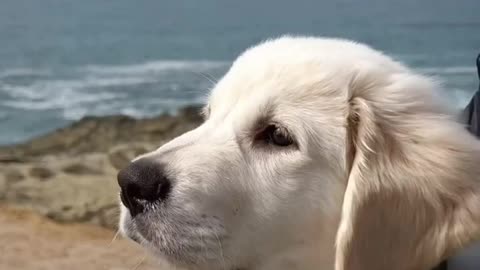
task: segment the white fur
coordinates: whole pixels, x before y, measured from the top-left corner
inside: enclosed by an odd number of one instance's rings
[[[378,164],[368,163],[368,152],[384,155],[388,147],[377,147],[361,134],[374,137],[380,143],[391,140],[402,149],[408,149],[412,155],[418,154],[402,141],[415,140],[427,150],[438,151],[434,147],[427,146],[429,137],[445,133],[445,126],[450,126],[449,136],[461,138],[472,145],[474,140],[450,117],[450,113],[436,98],[437,86],[425,78],[367,46],[344,40],[300,37],[284,37],[263,43],[248,50],[240,56],[211,92],[206,121],[199,127],[171,141],[154,152],[141,156],[165,164],[173,184],[172,194],[165,205],[153,205],[147,212],[132,219],[126,209],[122,206],[121,230],[124,235],[135,238],[156,255],[186,269],[312,270],[316,269],[381,269],[381,266],[360,262],[357,267],[350,266],[347,253],[354,238],[356,212],[362,203],[354,193],[364,191],[363,186],[372,186],[366,193],[373,194],[384,187],[383,181],[364,184],[353,178],[369,174],[360,168],[372,166],[383,167]],[[286,128],[296,141],[297,147],[282,147],[255,144],[254,137],[262,121],[278,124]],[[445,256],[450,244],[445,244],[433,255],[411,259],[417,262],[405,267],[409,269],[432,265]],[[427,197],[436,190],[430,182],[424,191]],[[353,128],[349,121],[352,115],[356,116]],[[401,217],[392,214],[392,218],[401,223]],[[393,178],[389,185],[394,186],[398,178]],[[422,124],[430,128],[426,131],[421,129]],[[416,248],[424,244],[415,242]],[[425,118],[435,119],[434,124]],[[434,141],[435,147],[442,143]],[[392,203],[386,200],[385,207]]]

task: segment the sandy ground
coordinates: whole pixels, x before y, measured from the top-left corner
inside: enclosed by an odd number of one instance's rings
[[[99,269],[106,270],[137,270],[166,269],[149,258],[147,254],[132,242],[118,237],[112,242],[115,234],[111,231],[91,225],[77,224],[59,224],[26,210],[15,209],[0,205],[0,269],[5,270],[13,269],[18,270],[48,270],[64,269],[73,270]]]

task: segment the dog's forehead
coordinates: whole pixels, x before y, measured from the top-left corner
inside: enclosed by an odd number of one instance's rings
[[[278,39],[268,41],[247,50],[239,56],[225,76],[221,79],[210,95],[210,105],[214,110],[229,111],[239,106],[257,108],[262,104],[300,104],[307,108],[309,104],[322,107],[322,103],[331,106],[337,103],[344,103],[348,100],[350,83],[359,73],[375,73],[377,80],[385,78],[394,73],[404,71],[403,66],[368,46],[341,39],[293,37],[283,37]]]
[[[264,43],[250,49],[241,55],[233,64],[231,68],[212,91],[210,98],[210,105],[215,112],[228,111],[238,107],[247,108],[245,107],[256,108],[274,104],[278,106],[297,104],[308,107],[308,103],[315,103],[315,107],[322,104],[321,99],[328,99],[341,97],[347,93],[341,92],[348,83],[348,77],[351,76],[349,64],[337,57],[336,51],[343,50],[345,46],[356,46],[347,41],[289,38],[284,38]],[[332,104],[330,99],[328,104]]]

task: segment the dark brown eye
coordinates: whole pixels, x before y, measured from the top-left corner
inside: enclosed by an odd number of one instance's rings
[[[275,125],[269,125],[265,130],[265,139],[266,139],[268,143],[278,146],[285,147],[293,144],[293,140],[292,139],[286,130]]]

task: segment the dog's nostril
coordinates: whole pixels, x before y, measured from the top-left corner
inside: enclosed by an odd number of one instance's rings
[[[122,202],[129,210],[132,216],[133,217],[142,212],[144,208],[142,203],[129,194],[126,190],[122,190],[120,194],[120,197]]]
[[[157,196],[160,200],[164,200],[167,199],[167,198],[170,193],[171,189],[171,185],[170,181],[166,181],[166,182],[160,185],[158,185],[157,190]]]
[[[143,204],[146,202],[162,201],[166,199],[171,191],[171,182],[166,176],[162,166],[159,164],[147,159],[141,159],[132,163],[128,166],[120,171],[117,176],[118,182],[121,188],[121,198],[122,202],[130,211],[133,216],[143,211]]]

